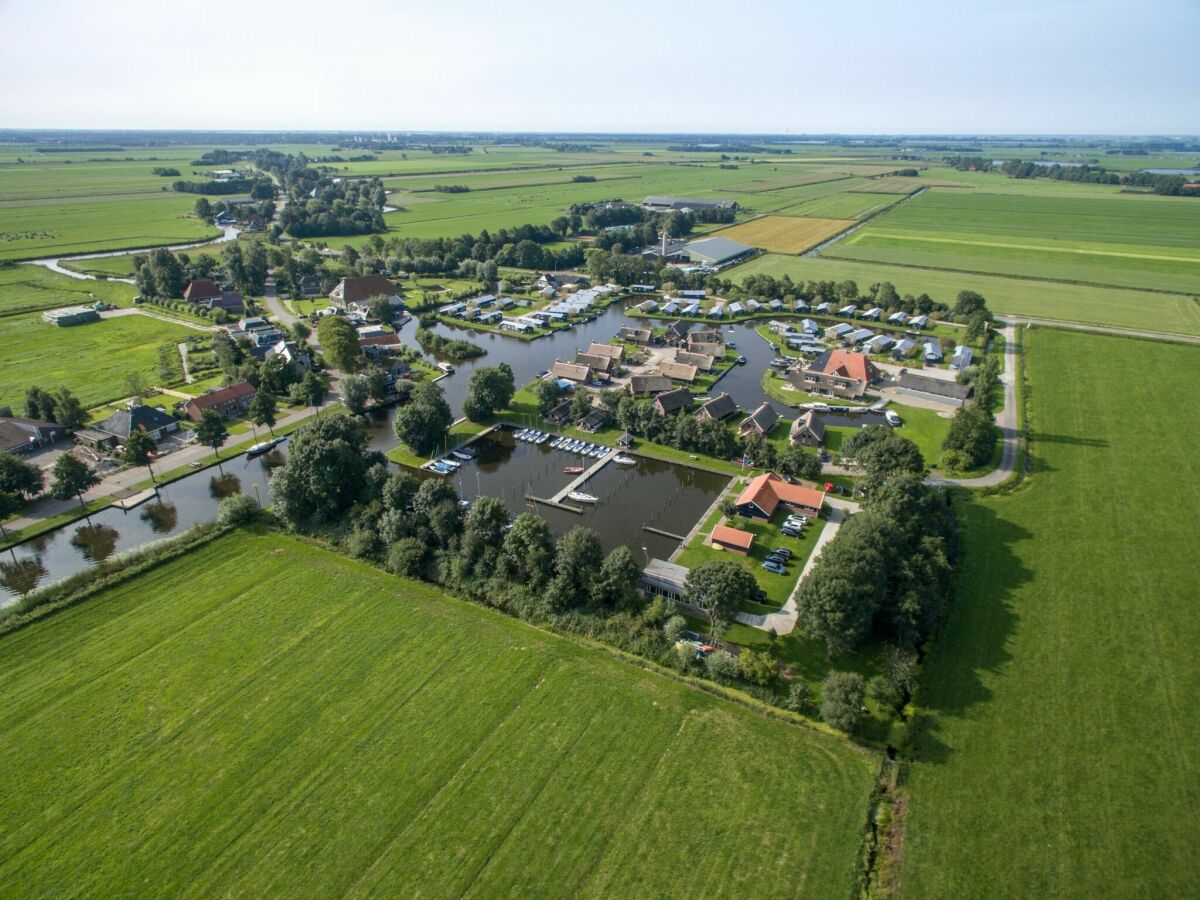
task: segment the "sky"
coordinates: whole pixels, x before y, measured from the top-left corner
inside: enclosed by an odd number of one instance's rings
[[[556,2],[537,0],[234,0],[181,3],[176,0],[0,0],[0,128],[307,130],[440,130],[847,134],[1200,134],[1200,0],[1002,0],[998,2],[906,0],[739,0]]]

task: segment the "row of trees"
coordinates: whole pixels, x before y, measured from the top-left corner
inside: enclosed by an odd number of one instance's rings
[[[974,387],[974,397],[956,411],[943,446],[942,463],[945,468],[954,471],[961,471],[984,465],[993,455],[999,436],[995,423],[994,409],[1003,389],[1000,379],[1000,359],[993,355],[971,373],[970,380]]]
[[[603,641],[673,667],[724,682],[738,682],[767,701],[788,705],[788,700],[763,687],[776,678],[777,667],[769,652],[744,651],[737,659],[722,651],[699,660],[694,647],[676,643],[688,626],[661,598],[647,604],[638,595],[639,565],[627,547],[620,546],[605,554],[597,534],[580,526],[555,539],[545,519],[528,512],[512,518],[501,500],[480,496],[465,510],[451,482],[441,479],[423,479],[389,468],[381,454],[366,451],[366,431],[350,416],[328,416],[299,430],[293,438],[287,463],[271,477],[275,513],[286,526],[338,542],[347,553],[379,563],[395,574],[435,582],[462,596],[553,627]],[[733,562],[721,561],[696,567],[689,582],[689,600],[710,612],[718,633],[755,586],[754,577]],[[434,386],[416,385],[412,402],[400,411],[436,404],[436,398],[415,396]]]
[[[1053,163],[1046,161],[1029,161],[1014,159],[998,162],[980,157],[958,156],[945,157],[945,163],[959,170],[982,171],[998,171],[1010,177],[1021,179],[1037,178],[1084,183],[1150,187],[1156,194],[1190,196],[1200,196],[1200,191],[1187,187],[1191,182],[1185,176],[1142,172],[1118,173],[1092,163],[1074,165]]]
[[[806,633],[824,643],[830,658],[856,648],[873,635],[905,647],[913,647],[934,631],[951,596],[956,545],[955,515],[946,494],[923,484],[924,462],[916,446],[887,427],[873,426],[860,430],[844,444],[843,451],[865,474],[859,486],[864,498],[861,511],[849,517],[835,538],[830,541],[802,585],[798,598],[799,620]]]

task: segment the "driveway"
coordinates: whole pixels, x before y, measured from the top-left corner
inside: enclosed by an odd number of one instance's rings
[[[825,545],[836,536],[848,513],[857,510],[858,504],[843,499],[826,497],[826,501],[830,508],[825,526],[818,538],[794,588],[784,605],[780,609],[766,615],[757,615],[739,611],[735,617],[738,622],[765,631],[775,630],[777,635],[787,635],[795,629],[798,617],[797,598],[802,585],[814,566]]]

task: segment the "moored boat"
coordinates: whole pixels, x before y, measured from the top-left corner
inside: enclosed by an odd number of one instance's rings
[[[569,499],[575,500],[576,502],[593,504],[598,502],[598,498],[596,496],[583,491],[570,491],[567,495]]]

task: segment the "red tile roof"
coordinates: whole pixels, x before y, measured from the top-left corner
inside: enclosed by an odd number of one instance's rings
[[[375,345],[389,346],[393,345],[397,345],[401,343],[399,336],[394,333],[385,333],[385,334],[359,339],[358,343],[360,347]]]
[[[186,402],[184,407],[199,409],[207,409],[232,399],[236,399],[255,393],[255,387],[247,382],[241,382],[236,384],[207,392]]]
[[[754,537],[753,533],[738,529],[719,523],[713,530],[711,536],[713,542],[737,547],[748,551],[753,541]]]
[[[184,300],[192,302],[211,299],[220,298],[223,292],[211,279],[197,279],[190,282],[186,288],[183,295]]]
[[[811,508],[819,510],[823,505],[825,494],[823,490],[785,482],[773,473],[767,472],[751,480],[737,500],[737,506],[752,503],[759,507],[768,517],[772,515],[780,502]]]
[[[819,370],[825,374],[838,375],[867,383],[872,381],[876,373],[875,367],[865,355],[860,353],[836,349],[831,351],[828,358]]]

